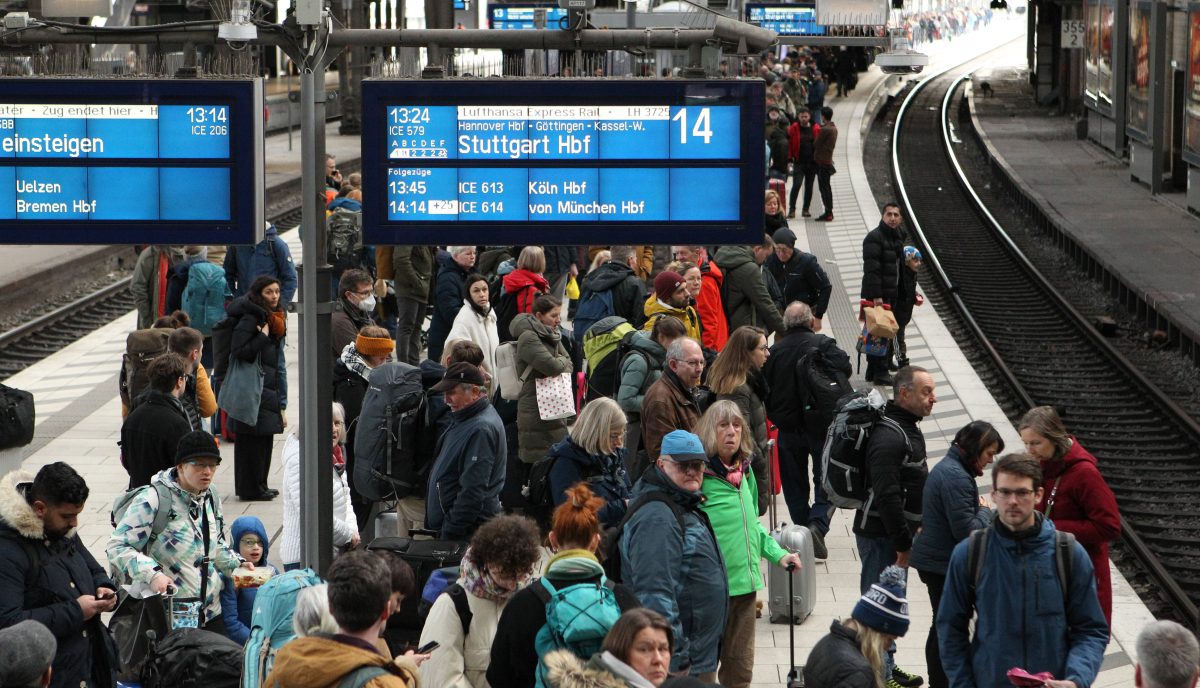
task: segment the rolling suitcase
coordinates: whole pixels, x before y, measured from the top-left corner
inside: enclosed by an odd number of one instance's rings
[[[814,553],[811,533],[806,526],[782,524],[770,534],[784,549],[800,555],[802,565],[801,570],[789,572],[777,566],[768,567],[769,618],[771,623],[782,623],[789,619],[794,623],[801,623],[814,611],[816,592],[816,575]]]
[[[385,550],[395,553],[411,566],[416,582],[416,589],[421,591],[435,570],[460,565],[468,544],[464,542],[445,540],[417,540],[406,537],[376,537],[367,547],[368,551]],[[421,596],[414,593],[403,600],[400,610],[389,619],[384,635],[394,655],[403,654],[403,647],[409,643],[414,644],[418,641],[424,622],[419,612]]]

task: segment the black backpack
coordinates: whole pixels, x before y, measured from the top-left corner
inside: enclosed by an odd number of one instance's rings
[[[845,370],[850,367],[849,356],[837,347],[836,340],[825,338],[819,345],[811,349],[797,360],[795,372],[798,386],[803,398],[804,422],[807,430],[823,432],[833,418],[838,401],[854,391]]]
[[[141,685],[145,688],[239,688],[243,659],[243,647],[225,636],[204,630],[189,628],[181,628],[172,631],[160,641],[152,645],[143,673]]]
[[[548,530],[555,506],[550,480],[550,474],[559,457],[554,454],[549,454],[533,464],[530,469],[529,476],[521,491],[527,502],[525,513],[539,524]],[[599,473],[585,474],[581,475],[581,481],[589,483],[604,476]]]
[[[5,449],[29,445],[34,437],[35,425],[35,406],[33,394],[27,391],[0,384],[0,449]]]
[[[622,583],[622,555],[620,549],[620,541],[622,537],[624,528],[638,510],[650,503],[659,502],[666,504],[677,520],[685,541],[687,528],[684,518],[685,509],[665,493],[656,490],[643,495],[630,503],[624,516],[617,526],[609,529],[604,533],[604,538],[607,542],[603,549],[605,554],[603,565],[605,576],[615,583]]]
[[[364,396],[360,414],[355,423],[353,485],[358,492],[370,500],[390,499],[424,495],[426,479],[432,456],[422,450],[427,418],[427,402],[419,368],[404,363],[389,362],[373,370],[368,377],[368,388]]]

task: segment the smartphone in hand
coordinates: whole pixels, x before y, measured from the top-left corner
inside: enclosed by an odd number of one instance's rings
[[[416,654],[421,655],[428,654],[439,647],[440,647],[440,643],[436,641],[430,641],[430,642],[420,647],[416,650]]]

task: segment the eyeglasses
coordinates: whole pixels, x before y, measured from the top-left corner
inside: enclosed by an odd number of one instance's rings
[[[371,296],[374,292],[373,288],[370,288],[363,291],[359,291],[353,292],[357,295],[361,297],[366,297]]]
[[[700,368],[704,367],[705,363],[703,359],[697,360],[690,360],[672,359],[682,364],[684,364],[694,368]]]
[[[1035,490],[1023,488],[1021,489],[999,488],[995,488],[994,493],[998,496],[1004,498],[1016,498],[1022,500],[1026,500],[1030,498],[1035,494]]]
[[[256,537],[244,537],[239,540],[239,545],[244,546],[250,547],[254,547],[262,545],[262,540]]]
[[[676,467],[683,473],[702,473],[704,469],[704,461],[689,461],[687,462],[674,462]]]
[[[198,461],[186,461],[187,465],[191,466],[199,470],[215,471],[218,467],[218,463],[205,461],[204,462]]]
[[[769,348],[770,347],[765,344],[762,345],[755,348],[760,351],[765,351],[769,352]]]

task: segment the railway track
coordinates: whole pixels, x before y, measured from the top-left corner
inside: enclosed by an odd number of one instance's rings
[[[991,387],[1009,411],[1018,414],[1035,405],[1053,405],[1059,410],[1071,431],[1098,457],[1102,472],[1117,498],[1123,518],[1123,543],[1135,557],[1158,594],[1179,620],[1195,629],[1200,623],[1197,607],[1200,596],[1200,486],[1195,470],[1200,466],[1200,426],[1109,343],[1092,326],[1027,259],[978,197],[954,155],[956,136],[951,116],[969,66],[962,66],[929,77],[913,88],[898,112],[892,139],[892,175],[918,243],[922,246],[929,271],[991,365],[988,377],[1000,384]]]
[[[101,288],[12,329],[0,334],[0,380],[5,379],[40,361],[135,308],[134,300],[129,288],[129,278],[123,279]],[[291,228],[300,223],[301,209],[297,206],[280,212],[269,219],[276,226]],[[114,361],[114,372],[119,362]]]

